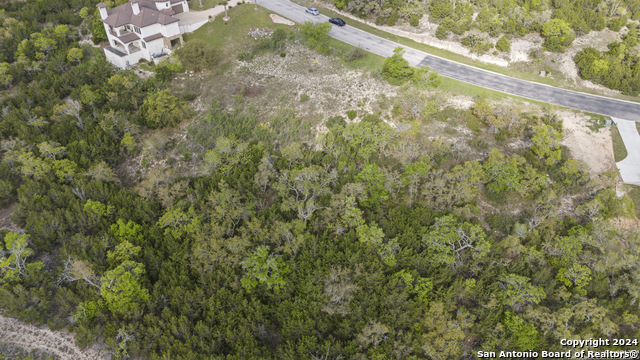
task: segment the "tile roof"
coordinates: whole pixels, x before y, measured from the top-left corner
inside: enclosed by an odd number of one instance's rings
[[[172,11],[169,13],[165,11],[159,11],[156,6],[153,0],[139,0],[137,1],[140,11],[138,14],[134,14],[133,11],[132,4],[129,2],[114,8],[107,11],[108,17],[102,21],[110,26],[117,27],[130,24],[140,27],[144,27],[157,23],[163,25],[171,24],[180,20],[170,15],[174,12]]]
[[[150,42],[157,39],[161,38],[164,36],[160,33],[158,33],[144,38],[143,40],[146,42]]]

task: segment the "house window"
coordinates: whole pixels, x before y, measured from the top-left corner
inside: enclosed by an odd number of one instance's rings
[[[141,41],[142,47],[146,49],[146,43],[143,41]]]
[[[136,26],[134,26],[134,30],[137,34],[141,34],[140,28]]]

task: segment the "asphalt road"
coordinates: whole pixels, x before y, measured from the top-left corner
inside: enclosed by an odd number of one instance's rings
[[[437,71],[443,76],[486,88],[531,99],[589,112],[635,121],[640,121],[640,103],[637,103],[578,92],[514,78],[452,61],[425,53],[377,36],[350,26],[339,27],[334,25],[329,35],[333,38],[385,57],[391,56],[395,48],[402,47],[406,50],[405,57],[412,66],[420,67],[427,66]],[[305,8],[286,0],[260,0],[258,4],[295,22],[300,23],[311,21],[316,23],[327,21],[328,17],[322,15],[314,16],[305,12]]]

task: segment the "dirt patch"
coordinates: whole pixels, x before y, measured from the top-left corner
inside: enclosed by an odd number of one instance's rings
[[[556,111],[557,116],[563,120],[563,131],[565,135],[562,144],[568,148],[575,159],[580,160],[589,165],[591,172],[597,174],[615,169],[615,165],[612,141],[610,135],[609,128],[601,128],[599,131],[595,132],[588,128],[590,116],[581,113],[575,112],[568,110]]]
[[[620,229],[631,230],[635,230],[640,229],[640,219],[633,219],[627,218],[619,217],[611,220],[614,225],[618,228]]]
[[[0,210],[0,230],[8,230],[17,233],[22,234],[26,231],[11,221],[11,216],[13,212],[15,205],[11,205]]]
[[[283,108],[292,108],[300,115],[324,120],[330,116],[341,115],[347,110],[356,110],[361,113],[378,111],[376,101],[380,93],[390,96],[396,95],[396,88],[376,79],[368,73],[351,69],[334,61],[331,57],[320,55],[300,44],[292,44],[286,48],[286,58],[276,54],[264,54],[248,62],[238,61],[237,65],[230,74],[236,88],[239,84],[246,89],[262,89],[262,93],[267,95],[268,101],[263,97],[257,99],[261,104],[255,107],[273,114]]]
[[[72,334],[66,331],[52,331],[46,327],[38,327],[23,323],[15,319],[5,317],[0,314],[0,342],[15,346],[29,351],[42,351],[52,356],[57,359],[66,360],[97,360],[108,359],[111,357],[104,352],[96,349],[90,348],[82,350],[76,346]]]
[[[292,26],[296,24],[292,21],[275,14],[271,14],[269,15],[272,21],[277,24],[282,24],[290,26]]]
[[[518,38],[511,40],[511,50],[509,59],[510,63],[521,62],[526,62],[530,61],[530,52],[534,49],[540,49],[544,40],[540,34],[532,33],[524,36],[525,37]]]
[[[474,98],[470,96],[464,96],[460,95],[460,96],[449,94],[448,95],[446,99],[447,105],[457,109],[468,109],[472,108],[475,102]]]

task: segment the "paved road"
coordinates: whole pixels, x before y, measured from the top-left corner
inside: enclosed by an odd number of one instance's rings
[[[637,130],[636,125],[633,121],[631,121],[615,118],[611,119],[616,123],[628,153],[627,157],[616,164],[620,171],[620,174],[624,182],[628,184],[640,185],[640,135]]]
[[[581,110],[634,121],[640,121],[640,103],[631,102],[557,88],[533,82],[518,79],[466,65],[425,53],[377,36],[350,26],[338,27],[334,25],[329,35],[336,39],[385,57],[391,56],[395,48],[402,47],[406,50],[405,57],[412,66],[428,66],[444,76],[486,88],[527,98]],[[259,5],[299,23],[306,21],[319,22],[327,21],[327,17],[323,15],[315,16],[305,13],[305,8],[286,0],[258,0]]]

